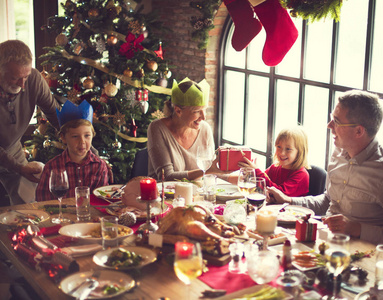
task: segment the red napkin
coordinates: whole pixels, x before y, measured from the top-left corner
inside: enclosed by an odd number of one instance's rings
[[[226,290],[227,294],[233,293],[233,292],[256,285],[256,283],[252,280],[250,276],[246,274],[234,274],[229,272],[228,269],[229,264],[223,266],[208,266],[208,272],[202,274],[198,279],[208,285],[213,289],[219,289]],[[269,285],[273,286],[277,286],[274,279]],[[283,272],[281,268],[279,273]],[[280,275],[278,274],[276,278]]]
[[[56,235],[57,235],[59,230],[62,226],[59,224],[57,225],[52,226],[48,227],[45,227],[41,228],[39,233],[43,235],[43,236]]]

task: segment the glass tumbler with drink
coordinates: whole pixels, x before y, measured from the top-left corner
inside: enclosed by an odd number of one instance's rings
[[[76,208],[77,221],[82,222],[90,221],[90,188],[85,186],[80,186],[75,188]]]
[[[52,219],[52,223],[60,224],[61,223],[66,222],[70,222],[70,220],[63,217],[62,210],[62,198],[65,196],[69,189],[69,183],[67,173],[65,169],[64,170],[60,169],[53,169],[50,174],[49,183],[49,188],[51,192],[59,201],[59,216],[58,218],[54,218]]]
[[[114,216],[107,216],[101,218],[101,225],[102,245],[104,250],[108,248],[113,248],[118,247],[118,218]]]
[[[197,167],[203,171],[203,179],[204,179],[206,171],[210,168],[214,159],[214,148],[212,147],[208,144],[202,146],[198,146],[197,151]],[[203,193],[206,193],[206,189],[205,180],[204,182],[203,189]]]

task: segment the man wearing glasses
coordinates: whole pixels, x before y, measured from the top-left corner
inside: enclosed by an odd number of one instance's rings
[[[345,93],[339,97],[339,101],[331,115],[331,119],[327,126],[331,131],[334,139],[335,149],[328,166],[328,174],[325,193],[317,196],[297,197],[288,197],[276,189],[269,188],[270,202],[282,203],[286,202],[307,207],[315,211],[319,215],[327,214],[323,221],[332,232],[344,233],[376,244],[383,243],[383,149],[375,137],[382,123],[382,115],[381,100],[376,95],[362,91],[353,90]]]
[[[33,175],[40,172],[41,170],[28,164],[24,154],[20,140],[28,127],[37,104],[43,112],[50,121],[52,125],[58,128],[58,122],[55,109],[60,107],[57,102],[53,97],[48,85],[37,69],[32,68],[32,54],[27,45],[20,41],[16,40],[11,40],[0,43],[0,180],[9,195],[11,205],[25,203],[18,193],[19,183],[22,175],[32,182],[39,182]]]

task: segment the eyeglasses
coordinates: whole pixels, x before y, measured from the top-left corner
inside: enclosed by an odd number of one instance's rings
[[[358,126],[361,124],[345,123],[341,123],[336,119],[334,117],[332,113],[330,114],[330,118],[331,120],[329,121],[334,123],[336,127],[353,127]]]
[[[10,114],[11,124],[16,124],[16,120],[15,107],[13,102],[12,101],[8,101],[7,106],[8,110]]]

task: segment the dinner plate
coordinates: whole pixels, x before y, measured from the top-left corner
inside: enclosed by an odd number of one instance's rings
[[[112,206],[114,207],[107,207],[105,210],[108,214],[113,215],[119,217],[122,213],[127,212],[131,212],[135,214],[136,216],[136,220],[138,221],[142,221],[146,220],[147,215],[146,210],[140,210],[139,208],[131,206],[124,206],[118,207]],[[161,215],[162,213],[161,206],[161,202],[153,202],[155,203],[151,203],[151,217],[155,217]],[[164,213],[170,211],[170,207],[165,201],[164,204]]]
[[[216,199],[221,201],[228,200],[243,198],[244,198],[242,194],[239,191],[237,186],[230,184],[218,184],[216,187]]]
[[[77,224],[72,224],[64,226],[59,229],[59,234],[70,237],[77,238],[81,241],[85,243],[97,243],[102,244],[101,231],[101,223],[75,223]],[[127,233],[123,235],[119,234],[118,239],[120,241],[132,235],[135,232],[130,228],[119,224],[119,229],[123,230]],[[99,235],[99,237],[91,237],[92,231],[97,236]]]
[[[137,254],[141,255],[143,259],[138,266],[126,267],[118,267],[108,266],[105,264],[107,261],[112,252],[118,248],[113,248],[105,250],[98,252],[93,256],[93,260],[96,264],[105,268],[111,269],[126,270],[137,268],[141,268],[147,265],[156,261],[157,257],[156,253],[152,250],[147,248],[142,247],[130,246],[120,246],[119,248],[124,249],[131,252],[135,252]]]
[[[287,239],[287,236],[282,232],[282,228],[281,227],[277,227],[275,230],[275,237],[270,237],[268,241],[268,245],[270,246],[274,245],[281,244]],[[253,232],[252,230],[248,229],[247,228],[246,232],[249,237],[258,240],[260,240],[264,238],[260,235]]]
[[[123,186],[122,184],[118,184],[114,185],[111,185],[99,187],[93,190],[93,194],[97,197],[101,198],[111,203],[113,203],[121,200],[121,196],[119,197],[114,197],[112,198],[111,196],[115,191]],[[107,195],[103,194],[106,193]]]
[[[289,205],[285,207],[283,212],[279,212],[278,215],[278,224],[283,224],[290,225],[295,224],[297,219],[302,219],[300,218],[304,217],[309,214],[312,216],[316,215],[315,214],[313,210],[304,207],[298,206]],[[282,205],[267,205],[267,209],[270,209],[278,211],[282,208]]]
[[[37,222],[43,222],[49,219],[50,215],[46,212],[42,210],[12,210],[14,211],[5,212],[0,214],[0,222],[1,224],[13,226],[21,224],[22,225],[28,225],[32,223],[26,219],[26,218],[30,217],[33,221],[35,218],[35,216],[39,218],[41,220]]]
[[[355,298],[353,299],[356,300],[365,300],[369,299],[369,291],[364,291],[364,292],[357,294]]]
[[[101,270],[99,278],[99,286],[95,290],[91,292],[87,299],[105,299],[115,297],[124,293],[130,290],[135,286],[135,282],[131,276],[127,274],[121,272],[109,270]],[[91,277],[94,271],[87,271],[85,272],[78,272],[70,275],[63,279],[60,283],[59,287],[64,293],[69,295],[69,292],[84,282],[86,279]],[[116,285],[120,287],[120,289],[117,293],[111,294],[103,294],[103,288],[109,285]],[[80,289],[70,295],[76,298],[80,296],[79,293]]]
[[[168,181],[164,182],[165,197],[168,198],[174,198],[175,190],[175,185],[180,182],[183,182],[181,181]],[[158,183],[157,184],[157,188],[160,195],[162,194],[162,183],[160,182]],[[199,187],[195,184],[193,184],[193,195],[197,194],[198,188]]]
[[[312,249],[305,245],[301,243],[295,243],[291,245],[292,247],[291,251],[292,261],[292,265],[296,268],[302,272],[304,272],[317,269],[321,267],[323,265],[319,264],[314,265],[316,266],[310,267],[304,267],[298,264],[294,261],[294,255],[295,255],[302,251],[312,251]],[[280,254],[281,258],[283,255],[283,245],[278,245],[270,247],[271,250],[276,251]],[[316,254],[315,252],[312,253]]]

